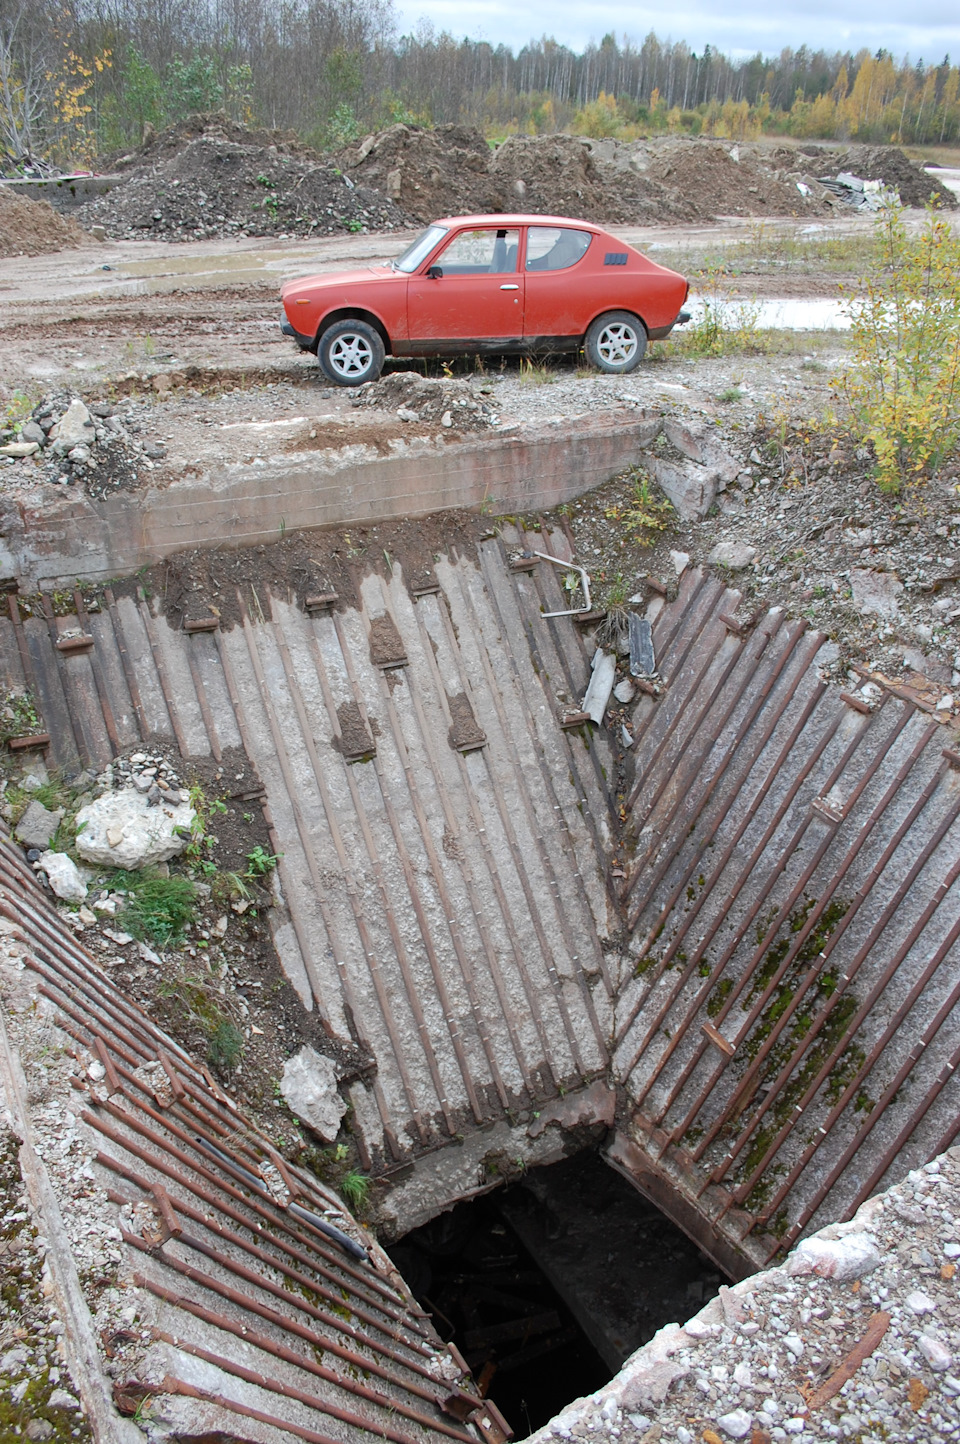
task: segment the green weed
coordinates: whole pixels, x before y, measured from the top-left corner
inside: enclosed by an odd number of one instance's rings
[[[121,874],[124,880],[119,886],[126,894],[125,901],[117,916],[119,925],[137,939],[168,946],[180,943],[195,915],[196,889],[189,879],[177,876],[165,877],[158,874]]]

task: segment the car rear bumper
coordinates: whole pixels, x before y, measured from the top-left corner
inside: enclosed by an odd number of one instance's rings
[[[314,350],[314,338],[298,332],[284,315],[280,322],[280,328],[283,335],[295,340],[301,350]]]
[[[685,311],[680,311],[678,315],[673,322],[668,325],[649,329],[647,338],[651,341],[665,339],[670,335],[675,326],[686,324],[691,318],[690,313]]]

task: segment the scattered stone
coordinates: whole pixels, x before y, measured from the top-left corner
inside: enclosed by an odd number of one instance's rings
[[[85,860],[98,864],[135,870],[164,861],[179,854],[186,844],[195,812],[191,806],[181,804],[175,807],[168,804],[151,807],[147,799],[131,787],[104,794],[77,813],[77,850]]]
[[[685,552],[675,550],[671,550],[670,555],[670,559],[679,578],[690,564],[691,560],[690,554]]]
[[[953,1354],[939,1340],[927,1335],[921,1335],[918,1341],[918,1349],[934,1372],[943,1372],[951,1368],[953,1361]]]
[[[79,1402],[77,1398],[62,1388],[56,1388],[51,1393],[48,1400],[48,1407],[70,1411],[76,1411],[79,1407]]]
[[[635,687],[628,677],[615,686],[613,694],[617,701],[623,704],[627,704],[631,702],[635,695]]]
[[[25,847],[46,849],[65,815],[62,809],[49,811],[40,802],[33,800],[29,804],[15,830],[15,836]]]
[[[87,888],[75,863],[67,854],[47,850],[42,853],[38,862],[46,875],[51,888],[58,898],[70,902],[81,902],[87,897]]]
[[[919,1315],[934,1312],[937,1307],[936,1302],[920,1289],[909,1292],[904,1301],[906,1305],[914,1314]]]
[[[722,1415],[717,1420],[718,1427],[731,1438],[738,1439],[746,1437],[752,1431],[752,1417],[745,1409],[739,1408]]]
[[[327,1142],[332,1142],[336,1139],[347,1105],[337,1090],[337,1071],[331,1060],[305,1045],[298,1053],[285,1062],[280,1087],[281,1093],[293,1113],[309,1126]]]

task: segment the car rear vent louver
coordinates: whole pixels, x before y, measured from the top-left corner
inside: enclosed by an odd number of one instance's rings
[[[614,252],[605,254],[604,263],[605,266],[625,266],[628,258],[627,253]]]

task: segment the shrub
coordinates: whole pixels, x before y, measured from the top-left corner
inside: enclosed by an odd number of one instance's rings
[[[960,242],[931,203],[920,233],[909,236],[900,206],[886,207],[876,215],[877,253],[859,290],[845,301],[851,322],[852,364],[838,384],[858,433],[873,448],[878,483],[884,490],[897,491],[906,483],[920,483],[957,448],[960,437]]]
[[[238,1062],[243,1050],[243,1037],[238,1028],[229,1020],[221,1020],[214,1029],[208,1044],[207,1057],[210,1064],[221,1076],[229,1075]]]
[[[182,940],[187,926],[193,920],[196,892],[193,883],[185,877],[166,877],[148,874],[141,877],[131,877],[122,884],[126,892],[126,899],[118,917],[118,924],[137,939],[164,945],[176,944]]]

